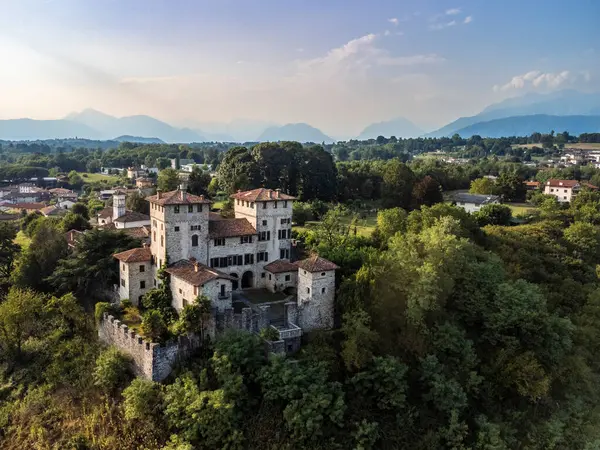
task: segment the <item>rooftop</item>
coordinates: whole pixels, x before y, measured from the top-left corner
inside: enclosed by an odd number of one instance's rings
[[[249,201],[251,202],[262,201],[290,200],[295,200],[295,197],[285,194],[277,190],[262,188],[252,190],[243,192],[238,192],[230,196],[234,199]]]
[[[118,253],[113,255],[113,257],[121,261],[127,263],[152,261],[152,256],[151,251],[149,247],[145,246],[141,248],[137,248]]]
[[[54,205],[51,205],[41,209],[40,211],[44,216],[57,215],[62,215],[67,213],[67,209],[60,208]]]
[[[289,272],[294,272],[298,270],[298,266],[285,259],[279,259],[281,260],[276,260],[264,266],[264,269],[274,274],[278,273]]]
[[[199,203],[206,204],[212,203],[202,195],[198,196],[190,194],[183,190],[178,189],[173,191],[163,193],[159,192],[155,195],[146,198],[149,202],[164,206],[165,205],[197,204]]]
[[[230,280],[234,280],[236,279],[213,268],[210,268],[202,264],[195,261],[185,260],[180,260],[166,269],[166,272],[195,286],[200,286],[209,281],[220,278]]]
[[[125,211],[127,212],[123,215],[117,218],[113,219],[114,222],[119,222],[126,223],[131,222],[146,221],[150,221],[150,216],[149,216],[145,214],[134,211]]]
[[[256,235],[257,231],[247,219],[243,218],[237,218],[235,219],[220,219],[212,221],[211,219],[209,222],[209,238],[220,238],[242,236]]]
[[[579,182],[576,180],[564,180],[554,179],[551,179],[547,180],[546,185],[552,187],[560,187],[573,188],[578,186]]]
[[[298,267],[309,272],[317,272],[335,270],[339,268],[336,264],[326,259],[322,258],[317,255],[312,256],[303,260],[293,263]]]
[[[500,200],[500,197],[495,195],[487,195],[464,193],[456,193],[453,197],[454,201],[459,202],[466,203],[470,203],[478,205],[483,205],[495,202]]]

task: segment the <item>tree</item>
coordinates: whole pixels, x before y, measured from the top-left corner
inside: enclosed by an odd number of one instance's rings
[[[211,177],[209,173],[203,172],[199,165],[194,165],[188,179],[188,185],[187,189],[191,194],[198,195],[208,195],[208,187],[211,182]]]
[[[160,157],[156,159],[156,167],[161,171],[163,170],[171,167],[171,162],[169,158],[161,157]]]
[[[158,188],[163,192],[167,192],[172,191],[177,189],[180,183],[178,172],[174,169],[170,168],[167,168],[160,171],[158,177],[157,182]]]
[[[511,173],[505,172],[500,174],[496,182],[498,194],[503,196],[504,200],[509,201],[524,201],[526,194],[526,188],[524,184],[524,179],[516,173]]]
[[[397,159],[392,159],[385,164],[382,173],[383,182],[382,191],[382,195],[384,203],[387,207],[400,207],[406,209],[410,207],[415,176],[411,169]]]
[[[491,178],[483,177],[484,178],[479,178],[472,181],[470,187],[469,192],[473,194],[492,195],[497,193],[497,189],[495,181]]]
[[[136,378],[123,391],[125,418],[131,421],[138,421],[144,424],[143,426],[155,427],[159,426],[163,410],[163,392],[162,385],[153,381]]]
[[[436,203],[442,202],[443,198],[439,182],[430,176],[428,175],[414,185],[413,192],[413,196],[416,206],[426,205],[431,206]]]
[[[254,188],[259,186],[260,178],[259,167],[250,151],[245,147],[238,146],[232,148],[226,153],[217,170],[217,179],[222,190],[229,194],[233,194],[239,189],[244,190]]]
[[[126,205],[128,209],[137,212],[148,215],[150,214],[150,207],[149,203],[138,190],[128,196],[126,200]]]
[[[106,394],[114,394],[128,383],[132,377],[132,362],[130,358],[122,353],[116,348],[111,346],[99,354],[93,374],[94,384],[100,388]]]
[[[342,357],[348,371],[354,371],[362,369],[371,359],[373,355],[374,346],[377,340],[377,334],[370,329],[370,317],[365,311],[357,310],[345,314],[343,318],[343,325],[342,329],[345,339],[342,344]]]
[[[81,216],[87,220],[89,220],[90,219],[89,212],[87,205],[83,203],[77,202],[79,203],[75,203],[72,207],[70,211]]]
[[[564,236],[567,242],[573,245],[577,252],[588,257],[593,257],[599,253],[600,253],[600,229],[595,225],[585,222],[576,222],[564,230]]]
[[[73,211],[69,211],[63,218],[61,222],[61,227],[62,231],[66,232],[72,230],[82,231],[90,229],[91,227],[88,221],[82,215],[74,213]]]
[[[0,304],[0,346],[7,353],[19,358],[22,350],[22,346],[26,339],[35,333],[39,324],[38,319],[42,309],[42,297],[38,294],[28,289],[24,289],[12,288],[9,292],[5,301]]]
[[[304,202],[295,201],[293,204],[293,208],[292,217],[293,222],[299,226],[305,226],[306,222],[312,219],[312,215],[310,205]]]
[[[55,270],[48,276],[47,280],[59,293],[73,292],[80,298],[102,299],[110,297],[113,286],[119,282],[118,266],[113,258],[113,254],[139,246],[139,241],[121,232],[96,228],[82,235],[76,244],[74,252],[66,258],[60,260]]]
[[[15,269],[12,275],[12,280],[15,285],[23,288],[28,287],[45,292],[51,288],[46,281],[47,277],[54,273],[60,259],[67,255],[67,244],[65,236],[63,232],[52,225],[51,221],[45,220],[40,225],[33,236],[30,246],[20,254],[15,263]]]
[[[474,215],[480,226],[491,225],[509,225],[512,215],[512,211],[509,206],[494,203],[485,205],[478,211],[474,213]]]
[[[187,333],[194,333],[199,335],[201,344],[204,340],[204,333],[205,325],[210,318],[211,306],[211,300],[205,296],[198,296],[192,304],[185,305],[181,312],[180,317],[180,331]]]
[[[141,329],[144,336],[154,342],[164,342],[168,336],[168,329],[164,319],[160,312],[156,310],[150,310],[145,312],[143,316]]]
[[[74,170],[73,170],[69,173],[68,177],[69,181],[69,185],[75,188],[80,188],[83,184],[83,180],[81,176]]]
[[[0,283],[5,286],[11,275],[13,268],[15,259],[20,250],[20,246],[14,242],[17,234],[17,228],[11,224],[5,222],[0,224]]]
[[[400,208],[383,209],[377,213],[377,226],[375,234],[382,245],[385,245],[390,238],[398,232],[406,230],[406,225],[407,215],[406,211]]]

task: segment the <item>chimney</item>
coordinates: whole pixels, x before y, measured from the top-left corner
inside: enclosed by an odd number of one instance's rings
[[[157,189],[157,193],[156,196],[157,194],[157,199],[160,199],[161,197],[161,190],[159,189]]]
[[[198,272],[199,270],[199,265],[196,261],[194,264],[194,272]]]
[[[275,190],[275,198],[279,199],[280,195],[281,188],[280,190],[279,188]]]
[[[142,248],[145,248],[143,249],[147,248],[147,243],[145,242],[142,243]]]
[[[272,197],[272,191],[270,190],[268,190],[267,193],[269,199],[273,198]]]
[[[181,200],[185,200],[186,198],[186,191],[182,189],[180,190]]]
[[[200,197],[201,200],[204,200],[205,198],[203,194],[201,194]]]

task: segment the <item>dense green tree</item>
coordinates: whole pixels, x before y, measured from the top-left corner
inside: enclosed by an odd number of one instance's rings
[[[127,208],[133,211],[148,215],[150,214],[150,205],[149,203],[140,192],[137,191],[127,196],[126,203]]]
[[[87,221],[83,215],[77,214],[70,210],[63,218],[61,221],[61,228],[63,232],[66,232],[72,230],[82,231],[90,229],[91,227],[88,220]]]
[[[101,353],[96,360],[96,366],[93,373],[94,384],[100,388],[106,395],[114,394],[125,387],[132,377],[131,359],[122,353],[115,347],[109,347]]]
[[[421,180],[415,183],[412,194],[416,206],[426,205],[431,206],[434,204],[442,202],[443,198],[439,182],[430,176],[428,175]]]
[[[180,183],[178,172],[174,169],[170,168],[167,168],[160,171],[158,175],[157,183],[158,189],[164,192],[167,192],[175,190],[179,187]]]
[[[211,181],[211,177],[209,173],[202,170],[200,166],[194,164],[192,171],[189,176],[187,189],[191,194],[198,195],[208,195],[208,187]]]
[[[499,188],[497,187],[496,182],[492,179],[487,177],[484,177],[473,180],[471,183],[469,191],[470,193],[475,194],[490,195],[498,193]]]
[[[477,212],[473,213],[480,226],[491,225],[509,225],[512,217],[512,211],[509,206],[495,203],[485,205]]]
[[[5,287],[12,273],[14,265],[14,262],[20,250],[19,245],[14,242],[17,234],[17,228],[12,224],[4,222],[5,223],[0,223],[0,284]]]
[[[156,310],[149,310],[144,313],[142,320],[141,330],[146,338],[153,342],[164,342],[168,337],[168,329],[167,324],[160,311]]]
[[[38,318],[42,309],[42,298],[32,290],[13,288],[9,292],[5,301],[0,304],[0,346],[7,354],[12,355],[16,358],[20,357],[24,341],[32,335],[38,328]]]
[[[385,166],[382,172],[383,185],[382,186],[382,195],[384,203],[387,207],[400,207],[405,209],[410,208],[414,182],[415,184],[415,176],[411,169],[399,160],[395,159],[388,162]]]
[[[299,226],[305,226],[306,222],[313,219],[312,212],[309,204],[304,202],[297,201],[293,203],[293,211],[292,218],[293,222]]]
[[[83,217],[87,220],[89,220],[90,219],[89,212],[87,205],[84,203],[77,202],[79,203],[76,203],[72,206],[71,211],[75,214],[81,215]]]

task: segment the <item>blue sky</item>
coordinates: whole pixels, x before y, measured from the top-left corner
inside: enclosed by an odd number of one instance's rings
[[[307,0],[0,0],[0,118],[55,118],[89,107],[115,115],[148,114],[183,126],[228,121],[238,118],[284,123],[305,121],[336,137],[354,136],[370,123],[402,116],[425,128],[433,128],[461,116],[475,114],[489,104],[511,96],[569,88],[591,91],[600,91],[600,2],[595,0],[411,1]]]

